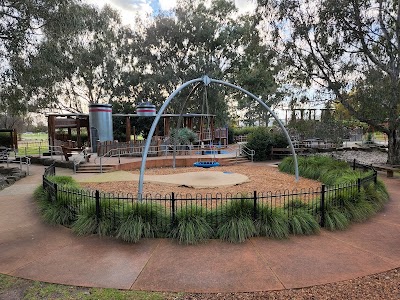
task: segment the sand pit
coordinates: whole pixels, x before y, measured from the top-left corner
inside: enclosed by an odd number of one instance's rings
[[[145,193],[166,195],[172,192],[179,194],[200,194],[204,195],[208,193],[214,194],[219,193],[224,194],[229,193],[233,194],[245,192],[251,192],[255,191],[263,193],[268,192],[285,191],[320,188],[321,184],[317,181],[301,178],[297,183],[293,175],[282,173],[274,166],[264,163],[248,163],[248,164],[232,166],[223,166],[213,169],[212,172],[221,172],[225,182],[220,186],[213,186],[213,179],[209,186],[200,189],[191,187],[185,184],[172,184],[145,181],[148,176],[153,176],[183,174],[179,176],[187,176],[188,173],[203,173],[204,169],[192,167],[184,168],[169,168],[147,169],[145,175],[145,179],[143,192]],[[139,170],[133,170],[129,172],[121,171],[94,175],[88,178],[84,181],[80,180],[81,186],[93,190],[99,190],[105,192],[120,193],[125,194],[129,193],[133,194],[137,193],[139,173]],[[239,184],[231,183],[231,185],[226,185],[229,178],[229,173],[233,173],[247,177],[247,180]]]
[[[199,189],[204,188],[214,188],[218,187],[238,185],[249,181],[248,177],[244,175],[230,172],[212,171],[204,171],[200,172],[193,172],[159,175],[144,175],[144,183],[152,183],[164,185],[172,185],[193,188]],[[139,174],[134,174],[124,171],[117,171],[115,172],[101,174],[80,180],[80,182],[94,183],[124,181],[139,181]]]

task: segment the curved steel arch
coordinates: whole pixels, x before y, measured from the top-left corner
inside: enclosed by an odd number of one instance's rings
[[[231,87],[240,91],[251,97],[264,107],[275,119],[278,123],[280,127],[283,131],[288,142],[293,156],[295,166],[295,170],[296,182],[299,179],[297,157],[293,144],[287,131],[283,124],[275,114],[261,99],[257,97],[253,94],[242,88],[233,84],[223,81],[210,78],[206,75],[203,77],[191,80],[185,83],[180,86],[169,96],[160,109],[157,114],[153,122],[147,138],[144,150],[142,154],[142,159],[140,171],[138,191],[138,199],[142,199],[144,176],[145,169],[147,157],[149,150],[152,138],[154,134],[157,125],[162,115],[166,108],[175,96],[182,90],[190,84],[203,81],[205,85],[209,85],[211,83],[215,83]]]

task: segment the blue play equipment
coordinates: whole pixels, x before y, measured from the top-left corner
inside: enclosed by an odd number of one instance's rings
[[[215,161],[197,161],[199,162],[195,162],[194,165],[196,167],[208,168],[220,166],[221,165],[217,162]]]

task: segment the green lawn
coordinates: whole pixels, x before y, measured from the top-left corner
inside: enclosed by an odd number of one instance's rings
[[[26,133],[22,133],[21,135],[21,139],[24,140],[43,140],[47,141],[48,139],[48,134],[46,133],[32,133],[28,134]]]
[[[111,299],[116,300],[127,300],[131,299],[140,300],[151,300],[174,299],[179,299],[182,294],[174,293],[142,292],[144,291],[123,291],[115,289],[89,288],[46,283],[17,278],[1,274],[0,275],[0,299],[9,299],[46,300],[66,299],[101,300],[107,300]]]

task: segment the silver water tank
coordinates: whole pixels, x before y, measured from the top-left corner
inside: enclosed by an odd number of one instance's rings
[[[112,104],[99,104],[89,104],[89,118],[90,132],[92,152],[97,152],[97,140],[102,142],[107,141],[113,141],[113,135],[112,112]]]
[[[149,101],[145,102],[143,102],[138,105],[137,104],[136,111],[137,115],[147,117],[156,116],[156,107]]]

